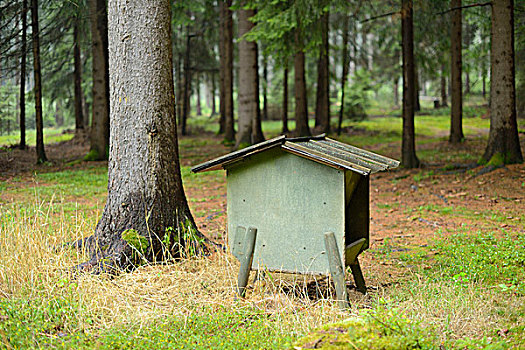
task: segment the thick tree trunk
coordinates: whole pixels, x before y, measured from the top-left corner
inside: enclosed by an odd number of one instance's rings
[[[75,121],[75,129],[76,133],[84,130],[84,120],[82,106],[82,96],[81,75],[82,77],[81,68],[82,63],[81,60],[80,46],[79,27],[79,19],[78,14],[74,24],[73,35],[74,45],[73,49],[74,63],[74,99]]]
[[[33,57],[34,79],[35,110],[36,122],[36,146],[37,164],[45,163],[47,160],[44,147],[43,132],[42,97],[41,76],[40,51],[38,12],[38,0],[32,0],[32,6],[31,10],[32,16],[32,37]]]
[[[310,136],[311,134],[308,122],[307,95],[306,91],[305,70],[305,54],[303,50],[302,38],[300,31],[296,29],[295,34],[295,47],[296,51],[294,57],[295,90],[295,116],[296,128],[295,132],[296,136]]]
[[[234,61],[233,52],[233,25],[232,12],[230,8],[232,5],[232,0],[226,0],[223,8],[224,12],[224,33],[223,38],[224,60],[224,112],[225,118],[224,140],[228,142],[235,142],[234,114],[233,87],[233,59]]]
[[[329,44],[328,40],[329,24],[329,13],[325,12],[322,16],[320,21],[321,25],[321,34],[322,42],[318,62],[318,76],[316,98],[315,124],[319,127],[321,132],[326,133],[330,133],[330,117],[329,94],[329,73],[328,60]]]
[[[19,122],[20,132],[20,139],[19,148],[23,150],[26,148],[26,128],[25,97],[26,66],[27,50],[27,10],[28,12],[27,0],[23,0],[22,3],[21,22],[22,26],[21,49],[20,76],[20,94],[19,98],[20,112]]]
[[[447,87],[446,76],[445,67],[444,63],[441,67],[440,87],[441,101],[441,107],[448,107],[447,92]]]
[[[253,143],[252,132],[254,121],[257,117],[258,109],[258,91],[256,90],[257,84],[257,49],[255,43],[241,38],[239,44],[239,81],[238,104],[238,122],[239,128],[236,141],[236,148],[243,148]],[[251,30],[254,25],[249,19],[255,14],[253,10],[240,9],[238,13],[238,21],[239,39]]]
[[[340,135],[342,130],[342,125],[344,114],[344,106],[345,92],[346,82],[348,79],[349,66],[350,60],[348,56],[349,54],[348,48],[349,34],[349,16],[344,14],[343,27],[343,43],[342,60],[343,68],[342,66],[341,85],[341,97],[338,124],[337,134]]]
[[[91,142],[90,151],[86,159],[89,160],[100,160],[107,159],[107,152],[109,148],[109,82],[108,59],[108,40],[106,0],[89,0],[90,20],[91,24],[93,81],[92,91],[93,101],[92,109]],[[121,95],[122,100],[127,101],[128,97]]]
[[[109,1],[109,22],[111,83],[111,145],[110,150],[108,196],[102,217],[96,227],[95,234],[86,240],[86,247],[93,258],[88,262],[80,265],[80,269],[99,271],[103,269],[130,269],[146,261],[158,261],[181,256],[186,248],[200,239],[187,203],[182,184],[179,162],[175,120],[170,21],[170,2],[166,0],[148,0],[130,3],[124,0]],[[128,97],[125,101],[122,96]]]
[[[516,109],[515,74],[514,49],[514,31],[513,0],[493,0],[492,5],[491,56],[491,91],[490,128],[488,145],[482,158],[491,165],[498,165],[523,162],[523,157],[521,152],[517,128]]]
[[[415,77],[413,47],[413,13],[412,0],[402,0],[402,8],[401,12],[402,22],[403,75],[403,125],[402,148],[402,157],[401,164],[407,168],[415,168],[419,166],[419,161],[416,155],[415,148],[414,108],[415,90]]]
[[[286,134],[289,133],[288,122],[288,69],[289,68],[285,67],[283,73],[283,91],[282,112],[282,134]]]
[[[462,129],[462,10],[458,8],[452,12],[451,43],[451,87],[452,91],[451,96],[451,122],[449,142],[456,144],[461,142],[464,137]],[[451,0],[451,8],[456,8],[461,6],[461,0]]]

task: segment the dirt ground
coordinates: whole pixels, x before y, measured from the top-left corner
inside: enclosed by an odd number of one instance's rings
[[[455,164],[459,169],[445,170],[446,163],[437,161],[432,164],[425,164],[419,169],[401,169],[372,175],[370,193],[370,249],[382,249],[386,245],[393,251],[406,251],[429,244],[436,235],[445,235],[459,232],[474,233],[478,231],[525,233],[525,164],[510,165],[483,174],[482,167],[467,168],[468,164]],[[45,145],[50,164],[35,166],[35,153],[33,147],[28,150],[9,149],[0,151],[0,181],[9,181],[16,176],[29,179],[35,171],[44,172],[83,167],[93,164],[80,161],[89,149],[85,139],[75,139],[58,144]],[[226,223],[226,186],[224,176],[221,181],[199,185],[190,185],[185,188],[197,223],[201,231],[212,238],[219,240],[225,239]],[[219,139],[212,135],[200,135],[210,141],[205,146],[181,148],[182,165],[192,165],[228,152],[226,147],[220,146]],[[443,141],[424,144],[420,149],[431,148],[443,154],[457,150]],[[362,263],[365,269],[378,267],[373,254],[365,254]],[[461,145],[464,151],[480,152],[481,142],[473,141]],[[384,155],[399,158],[399,145],[391,145],[391,154]]]

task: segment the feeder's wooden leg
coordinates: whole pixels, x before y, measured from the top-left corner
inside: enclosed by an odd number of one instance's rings
[[[244,297],[251,267],[253,259],[254,250],[257,232],[257,229],[253,227],[249,227],[247,232],[245,236],[245,247],[244,254],[241,256],[240,261],[241,264],[238,276],[238,293],[240,297]]]
[[[355,282],[358,291],[366,295],[367,289],[363,275],[360,266],[358,259],[356,258],[355,260],[350,266]]]
[[[335,286],[337,299],[339,304],[340,308],[345,309],[349,307],[347,290],[346,290],[344,269],[342,263],[337,247],[337,243],[333,232],[327,232],[324,237],[325,239],[325,246],[329,262],[330,270]]]

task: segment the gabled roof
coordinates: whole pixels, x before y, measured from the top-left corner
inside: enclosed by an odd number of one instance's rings
[[[367,175],[381,171],[399,167],[399,161],[328,138],[323,135],[308,137],[288,138],[283,135],[251,146],[225,155],[193,167],[191,171],[195,173],[225,168],[231,164],[254,154],[266,151],[266,150],[279,147],[284,151],[297,155],[334,168],[353,171],[363,175]]]

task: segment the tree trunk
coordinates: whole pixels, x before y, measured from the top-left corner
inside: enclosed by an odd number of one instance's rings
[[[215,98],[216,88],[216,77],[215,73],[211,73],[211,89],[210,93],[211,101],[211,116],[217,115],[216,114],[216,102]]]
[[[349,16],[344,14],[343,25],[343,43],[342,60],[343,68],[342,66],[341,85],[341,97],[338,124],[337,134],[340,135],[342,131],[342,125],[344,114],[344,106],[345,92],[346,82],[348,79],[349,65],[350,61],[348,56],[349,54],[348,50],[349,34]]]
[[[90,261],[79,266],[82,270],[87,271],[130,269],[147,261],[154,262],[182,256],[191,244],[196,244],[200,237],[189,209],[182,185],[178,154],[175,117],[170,22],[171,5],[169,0],[147,0],[131,3],[124,0],[109,1],[109,23],[111,82],[111,112],[113,119],[111,126],[111,146],[110,150],[108,196],[102,217],[98,223],[94,235],[86,239],[86,248],[92,257]],[[124,94],[128,100],[120,99]]]
[[[441,101],[441,107],[448,107],[447,92],[447,87],[446,76],[445,67],[444,63],[441,67],[440,87]]]
[[[295,119],[296,125],[295,136],[310,136],[311,134],[308,121],[307,98],[305,76],[305,54],[303,50],[302,37],[299,29],[295,29],[295,47],[296,51],[294,57],[295,90]]]
[[[451,43],[451,87],[452,91],[451,96],[451,122],[449,142],[455,144],[460,143],[464,137],[462,130],[462,9],[457,9],[452,12]],[[451,8],[461,7],[461,0],[451,0]]]
[[[260,93],[259,95],[260,87],[260,82],[258,60],[258,47],[255,42],[255,57],[256,55],[255,64],[256,64],[255,71],[255,85],[254,87],[255,93],[256,115],[254,120],[253,118],[252,131],[252,143],[255,144],[264,141],[264,136],[262,130],[262,118],[260,106]]]
[[[187,120],[189,116],[190,110],[191,77],[190,58],[191,48],[191,38],[189,24],[186,27],[186,46],[184,60],[184,69],[182,101],[182,114],[180,122],[181,130],[181,135],[187,135]]]
[[[107,153],[109,149],[109,82],[108,59],[108,40],[106,0],[89,0],[90,20],[91,24],[93,81],[92,90],[93,101],[92,108],[91,144],[89,155],[84,159],[91,160],[100,160],[107,159]],[[121,100],[127,102],[129,96],[120,95],[119,104]]]
[[[238,121],[239,129],[237,135],[236,148],[243,148],[252,144],[252,130],[254,121],[257,117],[257,99],[258,91],[256,91],[257,69],[257,53],[256,44],[241,38],[238,45],[239,49],[239,79],[238,102]],[[253,10],[240,9],[238,13],[238,22],[239,38],[249,32],[254,25],[249,19],[255,14]]]
[[[80,46],[79,27],[79,14],[76,16],[73,31],[74,48],[73,46],[74,66],[74,99],[75,121],[75,132],[78,133],[84,129],[83,113],[82,106],[82,96],[81,75],[82,77],[81,68],[82,63],[81,60]]]
[[[224,86],[226,70],[225,49],[225,30],[226,16],[227,6],[225,1],[218,1],[219,7],[219,40],[218,44],[219,56],[219,129],[218,134],[223,134],[225,131],[225,124],[226,120],[225,109],[225,84]]]
[[[397,108],[399,108],[399,76],[395,76],[394,78],[393,89],[393,98],[394,106]]]
[[[493,0],[492,5],[491,56],[491,99],[489,140],[483,158],[490,165],[498,166],[504,164],[523,162],[517,127],[516,112],[515,72],[514,51],[514,18],[513,14],[514,6],[513,0]]]
[[[232,5],[232,0],[226,0],[223,7],[224,15],[224,29],[223,27],[224,34],[222,40],[223,40],[224,58],[224,96],[220,97],[224,99],[224,113],[225,117],[224,124],[224,140],[227,142],[235,142],[234,113],[233,88],[233,25],[232,12],[230,8]]]
[[[38,10],[38,0],[32,0],[32,7],[31,11],[32,15],[32,37],[33,57],[34,79],[35,110],[36,122],[36,146],[37,164],[45,163],[47,160],[44,147],[43,132],[42,97],[41,76],[40,51],[39,33]]]
[[[233,50],[233,12],[229,9],[232,5],[232,0],[226,0],[227,5],[225,9],[226,15],[225,19],[224,36],[225,73],[224,83],[225,89],[225,134],[224,139],[228,142],[235,142],[234,113],[233,86],[234,82],[233,73],[233,63],[234,59]]]
[[[196,114],[197,116],[201,116],[202,115],[201,104],[201,87],[200,76],[201,75],[197,74],[196,85]]]
[[[416,65],[415,62],[415,57],[414,60],[414,95],[415,93],[414,100],[414,112],[418,112],[421,110],[420,99],[419,97],[420,95],[419,73]]]
[[[61,100],[57,99],[59,100],[55,101],[55,125],[58,127],[62,127],[63,125],[64,120],[61,105]]]
[[[176,121],[179,126],[182,122],[183,106],[183,92],[184,88],[183,75],[183,63],[184,59],[180,53],[177,58],[176,67],[177,80],[176,97],[177,101],[176,116]]]
[[[328,60],[329,44],[328,40],[329,24],[329,13],[325,12],[322,16],[320,21],[321,25],[321,34],[322,42],[318,62],[318,76],[316,98],[316,109],[315,116],[316,126],[319,126],[321,133],[330,133],[330,117],[329,94],[329,64]]]
[[[283,74],[283,91],[282,112],[282,134],[286,134],[289,133],[288,122],[288,70],[287,65],[284,69]]]
[[[263,81],[264,79],[263,86],[263,108],[262,119],[264,120],[268,120],[268,84],[268,65],[267,58],[265,55],[263,58]]]
[[[22,25],[21,50],[20,77],[20,98],[19,102],[20,106],[20,115],[19,119],[20,135],[20,139],[19,148],[23,150],[26,148],[26,130],[25,95],[26,68],[27,46],[27,13],[28,9],[27,4],[27,0],[23,0],[22,3],[21,21]]]
[[[415,168],[419,166],[419,161],[416,155],[415,148],[414,108],[415,90],[415,77],[413,47],[413,11],[412,0],[402,0],[402,8],[401,12],[402,24],[403,76],[403,125],[402,148],[402,157],[401,164],[407,168]]]

